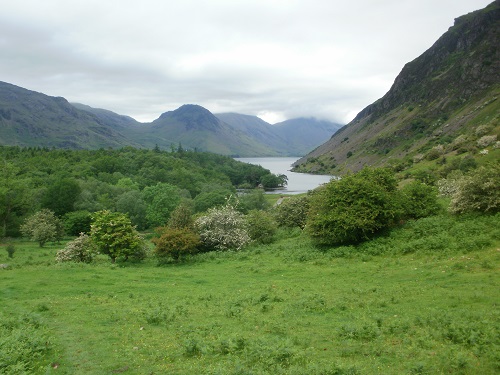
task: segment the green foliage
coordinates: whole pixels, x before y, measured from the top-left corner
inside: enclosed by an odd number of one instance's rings
[[[194,198],[194,206],[196,212],[204,212],[211,208],[224,205],[227,199],[231,194],[231,192],[227,190],[223,189],[220,189],[201,193]]]
[[[433,187],[418,181],[414,181],[404,186],[401,190],[401,196],[403,208],[405,212],[404,217],[415,219],[426,217],[437,214],[440,210],[440,206],[437,199],[437,189]]]
[[[74,204],[81,192],[81,188],[76,180],[68,178],[63,178],[57,180],[47,188],[42,200],[42,206],[54,212],[58,217],[74,210]]]
[[[37,241],[40,247],[42,247],[49,241],[61,240],[63,233],[63,226],[60,220],[55,216],[53,212],[47,209],[42,209],[25,220],[20,229],[24,236],[28,237],[33,241]]]
[[[175,229],[193,229],[194,224],[193,213],[192,205],[190,201],[182,201],[171,214],[167,224],[167,227]]]
[[[205,247],[210,250],[239,250],[249,243],[251,239],[248,234],[246,221],[243,214],[238,212],[232,205],[228,204],[221,207],[209,209],[205,215],[198,218],[195,222],[195,227],[200,236],[202,242]]]
[[[147,213],[148,207],[142,198],[142,195],[140,191],[134,189],[134,190],[127,191],[120,195],[118,197],[116,201],[116,210],[123,213],[127,214],[130,218],[132,223],[140,230],[144,230],[147,226]]]
[[[63,220],[64,225],[65,233],[72,236],[77,236],[81,233],[90,233],[90,227],[92,219],[90,211],[73,211],[68,213],[64,215]]]
[[[496,163],[480,167],[458,181],[456,190],[452,196],[451,202],[449,208],[450,212],[457,214],[469,212],[495,213],[500,211],[500,163]]]
[[[158,183],[158,185],[147,187],[143,190],[143,199],[148,205],[146,211],[146,218],[150,226],[160,226],[166,224],[172,211],[177,207],[181,199],[180,189],[175,186],[165,183]]]
[[[309,209],[310,201],[310,196],[300,196],[298,197],[291,197],[283,198],[279,204],[275,207],[273,212],[275,217],[276,221],[280,227],[286,227],[291,228],[298,227],[302,229],[304,228],[306,224],[307,214]]]
[[[67,243],[64,249],[58,251],[56,255],[56,262],[74,262],[91,263],[93,260],[95,255],[97,255],[97,250],[96,246],[92,240],[87,234],[81,233],[79,237],[74,240]]]
[[[17,317],[9,317],[0,312],[0,373],[4,374],[21,375],[26,375],[35,373],[36,366],[43,357],[48,354],[52,346],[51,341],[46,329],[42,324],[40,317],[32,313],[25,313]]]
[[[155,245],[154,253],[160,263],[163,263],[169,259],[179,260],[184,256],[197,253],[199,251],[200,241],[200,236],[196,233],[189,229],[183,228],[174,228],[167,227],[156,229],[160,236],[156,238],[151,239]]]
[[[396,181],[392,172],[387,169],[377,169],[365,168],[356,174],[349,175],[337,180],[333,180],[321,188],[312,196],[310,209],[307,219],[307,231],[316,243],[322,245],[333,245],[355,243],[366,240],[381,230],[389,227],[397,221],[402,213],[399,196],[396,187]]]
[[[248,224],[248,233],[252,241],[262,244],[268,244],[274,241],[277,230],[277,224],[272,214],[265,211],[259,210],[252,210],[246,215],[246,219]]]
[[[119,257],[124,257],[126,261],[130,257],[138,256],[143,257],[144,242],[137,231],[132,225],[130,219],[124,214],[105,210],[94,213],[92,219],[91,230],[90,232],[92,240],[96,245],[99,253],[108,255],[113,263]]]
[[[16,250],[15,246],[13,244],[9,244],[6,246],[6,250],[9,258],[13,258],[14,254]]]
[[[269,206],[269,202],[265,198],[265,192],[261,189],[251,189],[253,190],[247,191],[238,196],[239,203],[237,208],[241,213],[246,213],[252,210],[266,210]]]
[[[270,189],[282,187],[286,186],[287,184],[288,179],[286,175],[282,174],[278,175],[269,173],[261,177],[260,182],[260,183],[264,189]]]

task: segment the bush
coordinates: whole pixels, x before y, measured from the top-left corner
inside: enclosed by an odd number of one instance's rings
[[[9,244],[6,246],[6,250],[9,258],[13,258],[14,254],[16,250],[15,246],[13,244]]]
[[[301,196],[297,197],[284,198],[281,203],[276,206],[274,210],[274,216],[276,221],[280,227],[287,227],[289,228],[300,227],[302,230],[306,224],[307,215],[309,208],[309,204],[310,196]]]
[[[60,220],[55,216],[54,212],[47,209],[42,209],[42,210],[27,218],[21,226],[20,230],[24,236],[28,237],[32,240],[38,242],[40,247],[44,246],[46,242],[60,240],[64,234],[63,226]]]
[[[199,252],[200,236],[191,230],[184,228],[160,228],[156,231],[160,234],[160,237],[151,239],[155,246],[154,253],[160,263],[162,263],[169,258],[173,258],[175,260],[179,260],[182,256]]]
[[[77,236],[81,233],[90,233],[90,227],[92,219],[89,211],[82,210],[80,211],[76,211],[65,214],[63,218],[65,232],[69,235],[73,236]]]
[[[200,236],[202,242],[208,249],[227,250],[233,249],[238,250],[248,244],[251,240],[248,234],[246,222],[244,215],[238,212],[232,205],[228,204],[222,207],[209,209],[206,215],[199,217],[195,222],[195,227]]]
[[[402,203],[405,213],[405,217],[415,219],[422,218],[437,214],[440,209],[437,199],[437,192],[435,188],[420,182],[415,181],[402,188],[401,192]]]
[[[243,194],[238,196],[239,202],[237,207],[238,211],[243,213],[247,213],[252,210],[263,210],[268,208],[269,204],[265,197],[265,193],[264,193],[263,189],[253,189]]]
[[[459,214],[469,212],[495,213],[500,211],[500,163],[496,163],[481,167],[475,170],[470,174],[459,181],[456,191],[452,196],[451,202],[449,207],[450,213]]]
[[[264,211],[258,210],[253,210],[248,213],[246,217],[248,225],[248,233],[252,241],[263,244],[268,244],[273,242],[277,229],[277,224],[273,216],[269,213]]]
[[[91,263],[94,257],[97,253],[97,249],[91,238],[87,234],[81,233],[79,237],[72,241],[67,243],[64,249],[58,251],[56,255],[56,262],[74,262]]]
[[[118,257],[124,257],[126,261],[130,257],[143,259],[145,255],[145,245],[143,239],[132,225],[130,219],[124,214],[105,210],[94,213],[93,220],[91,227],[91,236],[93,241],[96,245],[99,253],[108,255],[114,263]]]
[[[331,245],[355,243],[368,239],[374,234],[392,225],[401,217],[402,212],[399,194],[396,188],[396,181],[392,172],[387,169],[376,169],[366,168],[356,174],[348,175],[339,180],[334,180],[325,185],[312,196],[310,209],[307,219],[307,231],[315,242],[320,245]]]

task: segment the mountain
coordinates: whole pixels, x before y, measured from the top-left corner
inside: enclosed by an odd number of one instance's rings
[[[40,93],[32,91],[4,82],[0,82],[0,145],[38,146],[64,148],[85,148],[118,147],[129,145],[138,146],[134,142],[128,139],[92,113],[80,110],[72,105],[65,99],[61,97],[53,97]]]
[[[227,155],[238,156],[273,156],[278,155],[278,151],[274,150],[250,136],[241,130],[231,126],[219,119],[206,109],[198,105],[186,104],[175,110],[164,113],[156,120],[151,123],[149,131],[143,139],[143,143],[154,142],[161,147],[167,147],[173,144],[181,143],[184,148],[185,147]]]
[[[467,156],[477,158],[488,153],[490,159],[500,158],[499,150],[494,141],[500,134],[499,122],[500,102],[497,98],[500,92],[500,1],[496,0],[485,8],[457,18],[453,26],[419,57],[405,65],[387,94],[361,111],[352,121],[338,131],[326,142],[296,162],[294,170],[321,173],[340,174],[361,169],[365,165],[396,165],[399,170],[430,161],[444,163]],[[426,168],[438,168],[435,164],[421,164]]]
[[[341,127],[341,125],[327,121],[320,120],[313,118],[301,118],[293,119],[272,125],[255,116],[246,115],[235,113],[221,113],[215,115],[221,120],[243,131],[251,137],[273,149],[280,150],[280,156],[299,156],[305,154],[330,138],[333,133]]]
[[[307,153],[330,138],[341,126],[340,124],[333,123],[329,121],[321,120],[314,118],[295,118],[273,125],[277,134],[287,141],[286,142],[289,148],[294,151],[293,155],[303,155]]]

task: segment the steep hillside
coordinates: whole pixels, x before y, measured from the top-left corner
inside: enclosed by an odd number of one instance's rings
[[[386,95],[360,112],[355,119],[334,134],[332,138],[298,161],[295,166],[296,171],[340,174],[361,169],[364,165],[393,165],[398,170],[423,167],[437,169],[451,162],[458,163],[466,157],[485,160],[498,159],[500,155],[497,140],[500,135],[499,121],[500,102],[497,98],[500,91],[500,29],[500,1],[497,0],[484,9],[457,18],[454,25],[428,50],[419,57],[405,66]]]
[[[79,148],[121,147],[127,145],[137,145],[132,141],[128,139],[107,124],[91,113],[77,109],[62,97],[53,97],[32,91],[4,82],[0,82],[0,145],[40,146],[44,147]]]

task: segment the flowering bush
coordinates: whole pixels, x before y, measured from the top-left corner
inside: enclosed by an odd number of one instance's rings
[[[23,235],[30,238],[32,240],[38,242],[40,247],[43,247],[46,242],[60,240],[62,237],[64,230],[61,221],[55,216],[54,212],[47,209],[42,209],[42,210],[27,218],[20,228]]]
[[[456,191],[452,196],[451,202],[449,208],[450,212],[457,214],[469,212],[475,212],[494,213],[500,211],[500,164],[496,163],[481,167],[475,170],[469,175],[460,180]]]
[[[239,212],[230,204],[226,204],[225,206],[209,209],[206,215],[199,217],[195,222],[195,227],[200,236],[202,242],[208,249],[227,250],[233,249],[237,250],[241,249],[251,241],[250,237],[247,230],[247,224],[244,215]]]
[[[64,249],[58,251],[56,255],[56,262],[77,262],[90,263],[97,254],[97,249],[92,240],[87,234],[81,233],[79,237],[72,241],[67,244]]]
[[[494,144],[497,140],[497,136],[495,135],[487,135],[482,137],[477,141],[477,145],[482,148],[488,147],[489,145]]]

